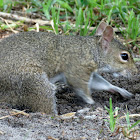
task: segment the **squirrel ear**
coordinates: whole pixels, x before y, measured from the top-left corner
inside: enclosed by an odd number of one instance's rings
[[[109,49],[111,40],[113,39],[114,35],[113,28],[111,26],[107,26],[104,31],[102,35],[101,43],[102,47],[103,48],[105,53],[107,53]]]
[[[111,40],[112,40],[114,36],[113,32],[113,28],[111,26],[107,26],[104,31],[102,37],[103,38],[109,42],[111,42]]]
[[[107,26],[107,24],[103,21],[101,21],[96,31],[96,34],[95,35],[101,36],[102,35],[104,31]]]

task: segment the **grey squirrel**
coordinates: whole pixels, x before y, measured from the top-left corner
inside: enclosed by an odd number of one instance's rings
[[[114,39],[114,35],[113,28],[105,23],[106,22],[101,22],[98,27],[95,36],[68,36],[56,35],[52,33],[40,32],[25,32],[16,34],[1,40],[0,45],[0,98],[1,96],[0,102],[6,102],[14,107],[21,106],[29,109],[32,111],[39,111],[44,112],[48,114],[57,114],[55,92],[56,87],[55,82],[61,81],[68,84],[76,93],[79,96],[87,103],[94,104],[94,101],[91,96],[91,90],[93,91],[95,87],[93,84],[96,83],[98,85],[96,79],[102,85],[98,88],[104,89],[103,85],[109,86],[120,93],[123,96],[127,98],[131,98],[132,94],[127,91],[112,85],[99,76],[96,72],[101,71],[109,71],[115,74],[115,73],[124,75],[129,76],[138,71],[135,65],[131,54],[129,50],[121,44],[118,40]]]

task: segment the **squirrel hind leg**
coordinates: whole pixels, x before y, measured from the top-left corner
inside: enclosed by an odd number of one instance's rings
[[[34,112],[38,111],[39,112],[43,112],[47,114],[51,114],[52,115],[57,114],[56,103],[55,91],[56,89],[55,85],[54,85],[49,81],[46,73],[44,72],[36,72],[34,73],[25,71],[27,72],[23,73],[22,74],[23,79],[22,77],[21,95],[22,97],[20,101],[20,104],[24,104],[22,105],[30,109],[30,111]]]

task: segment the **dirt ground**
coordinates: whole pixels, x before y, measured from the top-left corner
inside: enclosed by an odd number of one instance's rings
[[[57,103],[59,115],[55,117],[49,116],[43,113],[33,113],[23,114],[8,116],[13,110],[9,108],[0,107],[0,140],[55,140],[98,140],[98,139],[103,140],[116,140],[133,139],[136,137],[137,140],[140,140],[140,124],[136,126],[134,131],[131,130],[131,134],[125,137],[125,130],[126,122],[125,118],[121,118],[117,120],[116,129],[114,133],[111,133],[109,126],[109,121],[108,123],[109,116],[107,112],[104,107],[105,106],[109,107],[109,97],[112,97],[113,105],[114,107],[118,107],[120,108],[118,112],[119,117],[124,116],[126,112],[126,105],[130,115],[131,114],[139,114],[139,116],[134,115],[132,118],[130,116],[130,121],[132,124],[138,120],[140,120],[140,70],[139,74],[128,80],[127,78],[112,79],[111,75],[107,74],[102,74],[107,80],[114,84],[124,88],[131,92],[135,95],[132,99],[128,100],[124,99],[118,94],[112,94],[105,92],[94,92],[93,97],[96,103],[94,106],[84,104],[81,100],[76,97],[74,93],[71,92],[69,88],[64,85],[58,86],[58,93],[56,94],[57,98]],[[140,64],[137,64],[139,71],[140,69]],[[1,117],[6,116],[8,117],[1,118]]]

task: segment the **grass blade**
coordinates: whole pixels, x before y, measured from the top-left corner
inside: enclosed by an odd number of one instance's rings
[[[0,0],[0,8],[3,8],[3,0]]]
[[[138,121],[134,123],[134,124],[129,127],[129,131],[131,129],[140,123],[140,120],[138,120]]]
[[[73,10],[67,2],[64,2],[60,0],[57,0],[57,1],[61,6],[62,7],[66,9],[70,12],[73,12]]]

